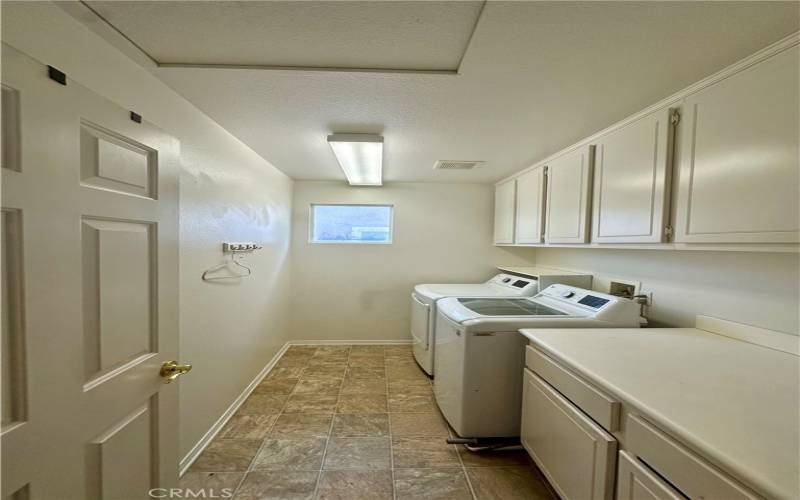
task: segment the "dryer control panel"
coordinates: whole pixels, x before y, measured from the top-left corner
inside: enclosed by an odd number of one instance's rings
[[[622,298],[602,293],[561,284],[554,284],[541,291],[536,297],[547,297],[585,307],[593,311],[599,311],[621,300],[627,300]]]

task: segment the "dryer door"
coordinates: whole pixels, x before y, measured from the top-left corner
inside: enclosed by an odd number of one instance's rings
[[[411,333],[414,345],[420,345],[424,350],[428,350],[429,346],[430,305],[423,302],[420,299],[414,292],[411,295],[412,300],[411,309]]]

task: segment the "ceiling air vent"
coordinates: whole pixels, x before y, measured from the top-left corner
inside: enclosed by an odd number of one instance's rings
[[[451,170],[469,170],[483,166],[486,163],[483,161],[467,161],[445,160],[439,160],[434,164],[434,169]]]

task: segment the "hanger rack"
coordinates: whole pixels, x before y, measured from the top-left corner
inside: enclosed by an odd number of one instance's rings
[[[222,245],[224,255],[229,255],[231,259],[226,259],[224,262],[207,269],[202,273],[201,278],[204,281],[212,281],[237,280],[248,277],[252,274],[252,270],[248,267],[240,263],[236,258],[236,254],[251,253],[263,247],[254,243],[232,243],[224,242]],[[234,273],[226,275],[216,276],[209,276],[215,272],[224,269],[230,270],[231,266],[243,269],[245,272]]]

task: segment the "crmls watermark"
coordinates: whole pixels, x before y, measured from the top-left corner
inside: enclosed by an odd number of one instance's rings
[[[234,489],[229,488],[223,488],[219,489],[205,488],[194,489],[188,488],[155,488],[148,491],[150,498],[177,499],[211,499],[232,498]]]

